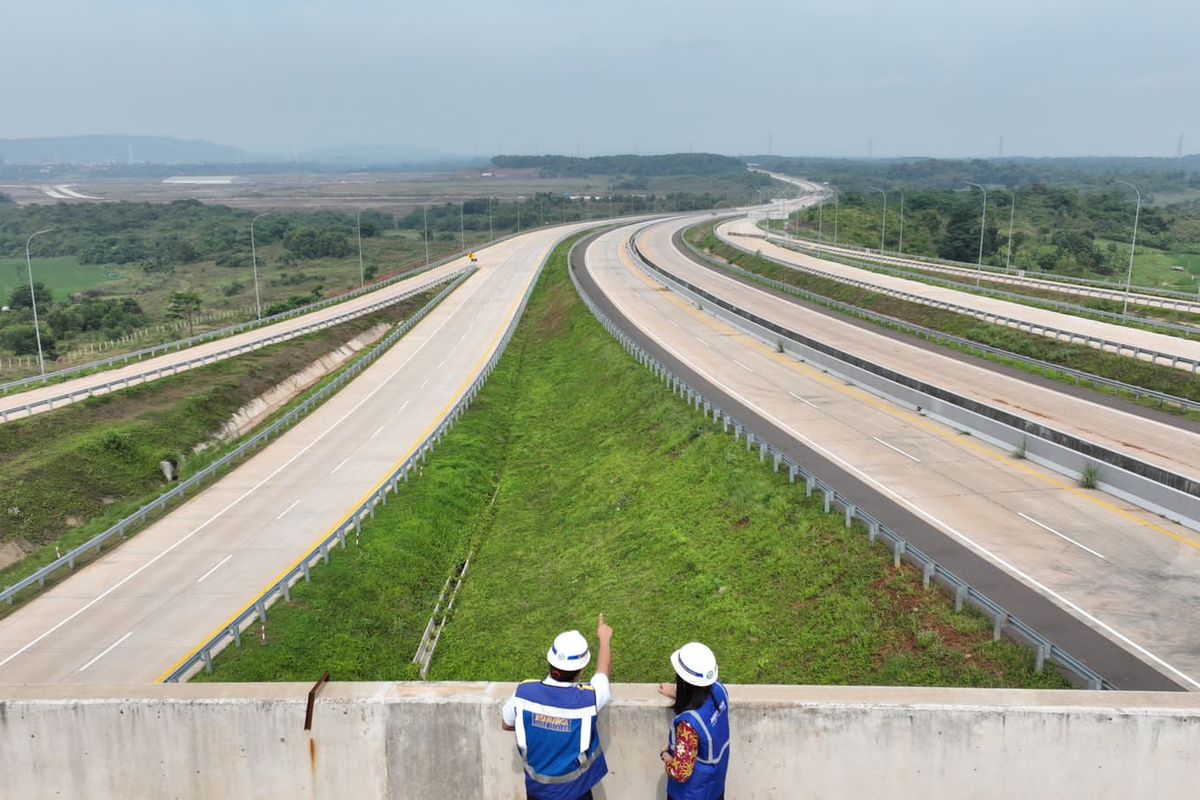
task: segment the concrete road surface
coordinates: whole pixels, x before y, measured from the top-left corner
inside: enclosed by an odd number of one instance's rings
[[[826,344],[907,375],[914,376],[954,393],[1012,413],[1185,476],[1200,481],[1200,437],[1193,428],[1181,428],[1164,414],[1161,419],[1125,412],[1105,404],[1074,396],[956,358],[937,349],[899,341],[828,313],[823,313],[698,264],[681,252],[672,239],[688,222],[671,221],[650,226],[638,238],[639,246],[647,258],[685,280],[713,294],[736,302],[741,308],[810,335],[817,335]]]
[[[121,683],[155,681],[200,645],[298,561],[412,452],[464,392],[494,351],[543,261],[558,239],[587,225],[575,225],[532,232],[481,250],[479,270],[363,374],[285,435],[191,501],[0,622],[0,683],[59,682]]]
[[[717,226],[716,233],[720,239],[747,252],[760,252],[762,256],[787,264],[814,269],[877,286],[926,298],[930,300],[958,305],[1040,326],[1046,326],[1084,336],[1089,336],[1143,349],[1200,362],[1200,341],[1104,322],[927,284],[921,282],[865,270],[803,254],[761,238],[747,239],[747,236],[763,236],[753,221],[747,218],[739,218]]]
[[[890,403],[797,360],[708,315],[651,279],[633,263],[625,248],[632,226],[602,236],[586,251],[587,270],[601,290],[638,329],[697,374],[851,476],[1043,595],[1180,684],[1200,690],[1200,632],[1194,622],[1200,607],[1200,536],[1114,498],[1082,489],[1069,480]],[[829,322],[814,314],[803,329],[821,338]],[[669,262],[672,270],[685,267],[681,259]]]
[[[56,409],[85,398],[89,390],[101,394],[111,390],[99,388],[106,384],[127,378],[139,385],[176,372],[170,370],[187,361],[259,342],[269,338],[354,312],[391,297],[426,288],[445,280],[448,275],[467,266],[467,258],[461,258],[381,289],[292,318],[148,359],[133,361],[126,365],[14,393],[0,396],[0,420],[9,421],[49,411],[50,407],[44,404],[25,410],[25,405],[78,392],[79,397],[54,403]],[[161,376],[136,377],[158,370],[166,370]]]

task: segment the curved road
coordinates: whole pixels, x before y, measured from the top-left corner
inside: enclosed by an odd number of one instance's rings
[[[224,625],[326,535],[420,443],[462,395],[493,353],[554,244],[568,234],[604,223],[590,223],[535,231],[494,245],[480,255],[480,269],[366,371],[302,422],[207,490],[111,552],[0,621],[0,683],[121,683],[155,681]]]
[[[1196,608],[1200,574],[1200,536],[1119,500],[1077,487],[1072,481],[887,402],[786,355],[699,310],[652,279],[634,263],[624,246],[635,228],[626,227],[600,237],[586,252],[587,272],[614,307],[646,337],[737,404],[753,411],[782,435],[822,459],[901,518],[900,528],[924,527],[938,534],[929,547],[945,549],[947,541],[1004,574],[1010,584],[985,576],[979,589],[996,582],[1007,595],[1026,591],[1019,603],[1004,595],[995,598],[1031,623],[1050,618],[1043,631],[1084,660],[1102,660],[1098,667],[1125,688],[1164,688],[1159,673],[1190,689],[1200,689],[1200,637],[1187,610]],[[1054,619],[1050,611],[1086,624],[1090,642]],[[659,251],[672,271],[687,269],[686,259]],[[810,334],[824,336],[824,322],[815,315],[805,323]],[[654,236],[666,241],[677,222],[651,227]],[[1037,595],[1052,600],[1053,609],[1037,608]],[[1140,659],[1140,672],[1114,644]],[[967,576],[979,567],[947,565]],[[753,292],[745,286],[727,291]]]

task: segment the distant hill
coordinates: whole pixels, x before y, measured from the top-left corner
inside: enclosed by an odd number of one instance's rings
[[[84,165],[114,163],[129,164],[132,149],[132,162],[169,164],[182,163],[198,164],[239,162],[251,157],[240,148],[199,140],[187,140],[166,136],[87,135],[81,136],[47,137],[19,139],[0,139],[0,155],[6,164],[27,164],[66,163]]]
[[[727,156],[705,153],[674,154],[646,156],[628,155],[604,156],[583,158],[552,155],[537,156],[497,155],[491,161],[499,169],[522,169],[537,168],[545,176],[583,177],[594,175],[623,175],[641,177],[688,175],[708,176],[745,174],[746,166],[741,160]]]

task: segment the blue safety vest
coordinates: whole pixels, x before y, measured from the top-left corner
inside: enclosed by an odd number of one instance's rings
[[[728,693],[721,683],[714,683],[708,700],[698,709],[686,711],[676,716],[671,727],[669,741],[673,753],[676,742],[676,729],[679,723],[685,722],[697,732],[699,740],[697,759],[694,770],[688,781],[680,782],[668,778],[667,795],[672,800],[716,800],[724,794],[729,759],[730,737],[728,717]]]
[[[518,749],[525,763],[525,782],[528,796],[540,800],[575,800],[586,793],[608,773],[596,725],[597,706],[595,692],[590,685],[554,686],[535,680],[519,683],[515,693],[517,712],[515,728]]]

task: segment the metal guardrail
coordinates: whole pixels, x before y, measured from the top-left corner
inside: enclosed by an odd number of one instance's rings
[[[1200,402],[1118,381],[1016,353],[948,334],[855,306],[754,272],[728,262],[717,264],[720,269],[727,270],[747,279],[859,318],[864,319],[941,344],[948,344],[983,354],[1052,372],[1071,378],[1077,384],[1085,382],[1132,395],[1137,399],[1148,398],[1157,400],[1160,406],[1169,404],[1187,411],[1200,410]],[[711,261],[712,257],[701,252],[685,237],[679,237],[687,249],[699,259]]]
[[[775,235],[766,235],[766,239],[788,249],[876,273],[973,294],[1001,299],[1032,307],[1042,307],[1078,316],[1090,316],[1120,324],[1139,326],[1195,336],[1200,333],[1200,327],[1083,306],[1073,303],[1009,291],[989,286],[975,285],[919,272],[920,266],[889,257],[876,255],[866,256],[813,247],[804,242]],[[1049,291],[1055,290],[1032,281],[1022,284],[1020,279],[1008,279],[1009,284],[1027,285]],[[1109,297],[1094,290],[1097,294],[1087,295],[1080,291],[1077,295],[1121,301],[1122,295]],[[1200,309],[1192,304],[1186,308],[1172,307],[1176,310],[1198,313]],[[943,267],[942,272],[946,275],[956,274]],[[928,267],[933,272],[940,271],[935,267]]]
[[[265,625],[268,607],[279,599],[290,600],[290,588],[301,579],[310,580],[311,568],[319,562],[328,563],[332,549],[336,546],[346,548],[346,538],[353,532],[356,538],[361,534],[363,518],[374,518],[376,506],[386,506],[388,495],[396,492],[400,483],[407,481],[411,471],[424,463],[433,448],[463,415],[499,362],[521,319],[537,281],[536,277],[530,284],[497,348],[466,391],[436,428],[412,450],[411,454],[382,481],[379,487],[351,512],[343,523],[332,530],[300,559],[296,565],[255,599],[247,608],[228,622],[222,629],[172,669],[163,682],[183,681],[201,667],[211,673],[213,657],[231,642],[240,648],[242,632],[259,620]],[[539,273],[549,258],[548,254],[539,267]]]
[[[1193,359],[1098,337],[1031,322],[966,306],[930,298],[802,265],[792,264],[757,253],[730,241],[729,244],[744,253],[758,257],[784,267],[859,288],[936,308],[970,316],[990,323],[1003,325],[1072,344],[1079,343],[1101,350],[1169,366],[1196,374],[1200,371],[1200,360]]]
[[[769,442],[675,374],[647,352],[601,311],[583,289],[572,270],[571,277],[577,291],[593,314],[610,334],[643,366],[649,369],[678,396],[722,426],[725,432],[732,430],[736,441],[745,438],[747,452],[757,445],[760,463],[771,457],[775,472],[786,465],[790,483],[803,478],[807,497],[815,491],[822,492],[826,514],[841,507],[847,529],[857,521],[864,527],[871,542],[881,542],[891,550],[895,567],[903,561],[921,570],[923,585],[927,588],[935,581],[953,593],[956,612],[969,603],[993,620],[993,639],[998,640],[1004,633],[1033,645],[1035,652],[1035,669],[1040,672],[1047,661],[1056,664],[1090,689],[1113,689],[1117,687],[986,595],[980,592],[866,511],[852,498],[837,490],[807,468]]]
[[[71,375],[101,371],[109,367],[183,349],[212,340],[226,337],[248,330],[272,324],[299,316],[370,293],[437,268],[465,255],[467,251],[462,251],[431,263],[335,296],[270,316],[137,350],[47,373],[0,384],[0,395],[11,394],[13,390],[40,383],[45,384]],[[494,244],[510,237],[500,237],[484,246]]]
[[[13,414],[33,415],[34,409],[44,406],[50,411],[58,404],[69,404],[87,398],[155,380],[167,375],[173,375],[198,367],[207,365],[343,323],[396,304],[461,275],[470,268],[464,266],[443,279],[332,317],[250,342],[221,350],[171,365],[148,370],[137,374],[115,379],[99,385],[84,388],[6,408],[0,409],[0,422],[7,422]]]
[[[916,256],[905,254],[889,255],[873,248],[825,242],[818,242],[808,238],[775,233],[767,235],[795,244],[833,252],[842,251],[851,255],[857,254],[870,259],[911,265],[917,267],[944,267],[974,276],[981,272],[985,276],[1031,281],[1042,287],[1092,288],[1102,292],[1107,292],[1116,299],[1124,299],[1124,285],[1110,281],[1066,275],[1057,275],[1036,270],[1025,270],[987,265],[983,266],[929,256]],[[1131,285],[1131,303],[1138,300],[1171,302],[1175,297],[1189,309],[1196,310],[1200,302],[1193,293],[1163,288]],[[1163,305],[1162,307],[1186,310],[1173,305]],[[1144,305],[1155,306],[1151,301]]]
[[[221,470],[250,453],[291,427],[330,396],[335,393],[377,359],[475,271],[472,266],[438,283],[451,282],[420,309],[376,344],[369,353],[357,361],[336,378],[265,429],[224,456],[102,532],[23,579],[5,588],[0,594],[0,601],[12,605],[17,594],[35,585],[42,587],[50,575],[64,567],[73,570],[77,562],[90,554],[100,551],[106,543],[115,538],[124,539],[132,530],[145,524],[150,515],[164,511],[174,500],[182,500]]]

